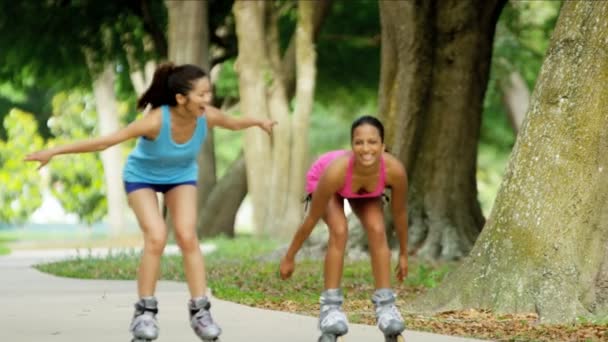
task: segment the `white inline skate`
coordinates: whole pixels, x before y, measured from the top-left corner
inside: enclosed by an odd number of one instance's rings
[[[135,305],[135,312],[130,327],[130,331],[133,336],[132,342],[149,342],[158,338],[159,332],[159,327],[156,319],[156,315],[158,312],[158,303],[155,297],[142,297]]]
[[[405,329],[405,324],[403,319],[395,304],[396,298],[394,292],[390,289],[387,288],[383,289],[377,289],[372,297],[372,301],[375,307],[377,325],[385,337],[385,342],[404,342],[405,340],[401,334]]]
[[[213,321],[211,314],[209,310],[211,305],[207,297],[198,297],[189,301],[190,320],[191,326],[198,337],[205,342],[219,341],[219,336],[223,330]]]
[[[343,295],[341,289],[328,289],[323,291],[320,297],[320,308],[319,327],[321,334],[317,342],[330,342],[343,341],[342,336],[348,332],[348,322],[346,317],[341,308],[343,301]]]

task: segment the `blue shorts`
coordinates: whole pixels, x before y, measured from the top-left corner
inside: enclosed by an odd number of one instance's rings
[[[124,184],[125,190],[127,194],[139,189],[146,188],[150,188],[156,192],[165,193],[177,186],[184,185],[192,185],[196,186],[198,181],[188,181],[179,183],[169,184],[154,184],[135,182],[126,182],[125,180]]]

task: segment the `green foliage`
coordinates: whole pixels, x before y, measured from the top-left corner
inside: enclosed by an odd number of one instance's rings
[[[28,153],[41,148],[43,144],[42,138],[38,134],[35,120],[32,115],[14,108],[4,119],[4,127],[7,133],[6,141],[0,140],[0,222],[15,223],[23,223],[41,204],[40,177],[33,163],[27,163],[22,160]]]
[[[165,32],[167,16],[164,0],[130,1],[72,1],[51,0],[47,1],[11,1],[3,3],[0,19],[0,52],[0,80],[0,121],[9,108],[18,107],[31,112],[36,116],[41,135],[47,139],[50,135],[45,125],[51,114],[50,102],[55,93],[78,87],[90,90],[94,76],[108,63],[117,64],[118,85],[117,90],[120,99],[133,98],[133,91],[129,76],[130,68],[140,69],[142,61],[158,59],[167,53],[162,47],[157,47],[150,35],[153,27],[158,27],[159,32]],[[4,82],[10,84],[11,92],[4,91]],[[15,91],[26,95],[15,100]],[[0,139],[5,137],[4,131],[0,128]],[[147,21],[144,25],[144,16]]]
[[[53,195],[59,200],[66,212],[77,214],[81,220],[89,224],[99,221],[104,217],[107,211],[102,163],[97,153],[84,153],[82,154],[63,155],[56,157],[49,163],[51,172],[51,186]],[[55,138],[49,141],[49,146],[59,145],[78,140],[90,138],[97,135],[96,125],[97,117],[92,96],[83,94],[76,91],[71,93],[59,93],[53,100],[54,113],[61,113],[60,117],[56,114],[48,123]]]
[[[214,84],[214,89],[216,95],[227,100],[234,100],[239,98],[238,75],[234,67],[235,59],[231,59],[226,61],[221,64],[220,71],[217,80]]]

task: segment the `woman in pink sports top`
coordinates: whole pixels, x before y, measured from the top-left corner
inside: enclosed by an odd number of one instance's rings
[[[338,336],[345,334],[348,330],[346,318],[340,309],[343,299],[340,287],[348,230],[347,221],[343,207],[344,199],[348,200],[353,211],[366,231],[368,237],[372,268],[376,290],[372,297],[376,312],[379,327],[386,336],[398,336],[405,327],[402,319],[395,307],[395,295],[391,289],[390,272],[390,252],[385,233],[382,196],[386,187],[391,189],[391,207],[400,247],[400,251],[396,271],[397,280],[401,282],[406,277],[408,269],[407,238],[407,178],[404,166],[398,159],[385,152],[383,125],[379,120],[370,116],[363,116],[354,121],[351,128],[351,150],[332,151],[322,155],[313,164],[306,175],[306,190],[312,197],[311,207],[294,236],[289,248],[281,262],[280,274],[283,279],[289,278],[295,270],[295,256],[320,219],[325,222],[329,230],[329,239],[324,266],[324,290],[321,296],[321,312],[319,324],[322,334]]]

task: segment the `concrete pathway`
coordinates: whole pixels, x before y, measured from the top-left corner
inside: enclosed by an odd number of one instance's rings
[[[133,311],[132,306],[136,296],[135,281],[80,280],[57,277],[42,273],[32,268],[33,264],[64,258],[74,252],[39,252],[17,251],[10,255],[0,257],[0,341],[21,342],[98,342],[131,341],[128,326]],[[216,321],[223,327],[222,342],[316,342],[318,335],[316,318],[288,313],[259,309],[212,298],[212,312]],[[186,306],[188,295],[186,284],[177,282],[160,281],[157,290],[160,311],[158,316],[161,328],[159,342],[166,341],[199,341],[189,327]],[[385,341],[375,326],[352,324],[344,342],[356,342]],[[407,342],[472,342],[477,340],[410,331],[404,333]]]

